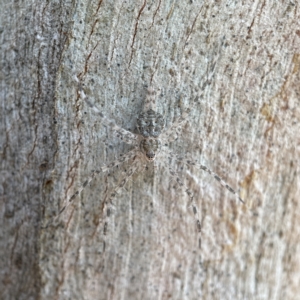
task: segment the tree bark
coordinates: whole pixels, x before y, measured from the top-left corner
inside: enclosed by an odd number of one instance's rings
[[[0,248],[1,264],[0,299],[296,299],[300,291],[299,199],[300,115],[300,21],[299,4],[290,2],[166,1],[77,1],[67,2],[13,1],[4,0],[1,5],[1,149],[0,199],[2,217]],[[134,174],[114,198],[108,219],[104,205],[133,163],[129,161],[96,176],[63,212],[56,218],[60,210],[89,177],[93,169],[97,170],[133,148],[121,141],[84,100],[83,94],[107,118],[135,134],[137,116],[142,111],[148,88],[155,90],[157,111],[164,115],[167,128],[189,108],[188,120],[177,140],[169,144],[168,148],[181,157],[196,160],[219,175],[239,193],[245,204],[240,202],[212,176],[195,167],[188,167],[161,154],[157,158],[155,167],[151,163]],[[195,219],[186,188],[192,190],[202,229],[200,250]],[[180,188],[169,172],[169,168],[177,172],[186,186]],[[104,235],[104,219],[109,223]]]

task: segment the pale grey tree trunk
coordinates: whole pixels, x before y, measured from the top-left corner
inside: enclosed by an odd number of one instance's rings
[[[300,15],[298,2],[256,1],[69,1],[6,1],[1,1],[1,90],[1,145],[0,202],[1,206],[0,299],[296,299],[300,291],[300,208],[298,204],[300,196],[299,162],[300,152]],[[98,175],[58,218],[53,218],[92,172],[133,148],[121,142],[84,101],[83,93],[106,117],[134,133],[137,115],[142,110],[148,87],[155,89],[157,110],[165,116],[167,127],[187,109],[191,109],[189,120],[178,140],[168,146],[173,152],[196,160],[220,175],[245,201],[244,205],[210,175],[196,168],[187,168],[161,154],[157,159],[157,168],[150,165],[133,175],[114,199],[106,235],[103,234],[103,205],[133,163],[124,163],[107,174]],[[169,167],[177,171],[188,189],[192,189],[202,227],[202,247],[198,249],[198,235],[190,200],[182,187],[178,188],[168,171]]]

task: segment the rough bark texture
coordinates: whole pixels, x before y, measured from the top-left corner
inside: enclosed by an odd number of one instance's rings
[[[298,2],[278,1],[71,1],[16,1],[6,0],[1,2],[1,72],[1,147],[0,202],[1,206],[0,299],[296,299],[300,292],[300,209],[299,205],[300,183],[299,165],[300,149],[300,15]],[[187,169],[161,155],[159,168],[151,167],[134,175],[114,200],[106,237],[103,233],[103,204],[131,164],[126,162],[108,174],[98,175],[51,226],[42,230],[92,172],[129,150],[130,146],[120,142],[109,127],[104,126],[80,95],[80,89],[102,113],[130,131],[135,131],[135,122],[145,100],[148,86],[156,90],[157,110],[164,114],[168,127],[187,108],[191,109],[189,121],[179,139],[168,146],[176,153],[196,159],[220,175],[239,192],[246,204],[242,205],[212,177],[195,168]],[[177,170],[188,188],[193,190],[202,226],[202,249],[198,249],[196,224],[189,200],[184,190],[177,187],[168,172],[169,166]]]

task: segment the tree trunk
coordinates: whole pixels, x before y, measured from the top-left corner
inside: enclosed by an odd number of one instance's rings
[[[1,5],[1,150],[0,199],[2,216],[0,248],[1,262],[0,299],[296,299],[300,291],[299,199],[300,115],[300,21],[299,5],[288,2],[194,1],[56,1],[4,1]],[[90,177],[91,173],[131,150],[132,146],[121,141],[95,110],[127,130],[136,133],[136,120],[143,107],[149,87],[155,91],[156,110],[165,116],[166,130],[188,110],[189,116],[179,138],[165,147],[182,157],[196,160],[217,174],[244,199],[244,205],[211,175],[196,167],[188,167],[160,152],[154,164],[142,165],[129,179],[128,172],[136,163],[130,160],[97,175],[71,203],[70,198]],[[201,222],[201,249],[199,245],[195,215]],[[178,173],[185,186],[178,185],[169,168]],[[124,178],[129,181],[112,197]],[[188,195],[187,189],[193,192],[194,203]],[[109,218],[106,204],[111,200]],[[56,217],[65,204],[67,208]],[[193,206],[198,210],[194,216]]]

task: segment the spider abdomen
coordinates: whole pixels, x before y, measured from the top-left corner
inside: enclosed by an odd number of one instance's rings
[[[163,129],[165,124],[163,116],[159,113],[158,113],[151,109],[147,110],[147,111],[140,114],[137,119],[137,128],[140,134],[145,138],[152,137],[157,138],[161,133]]]

